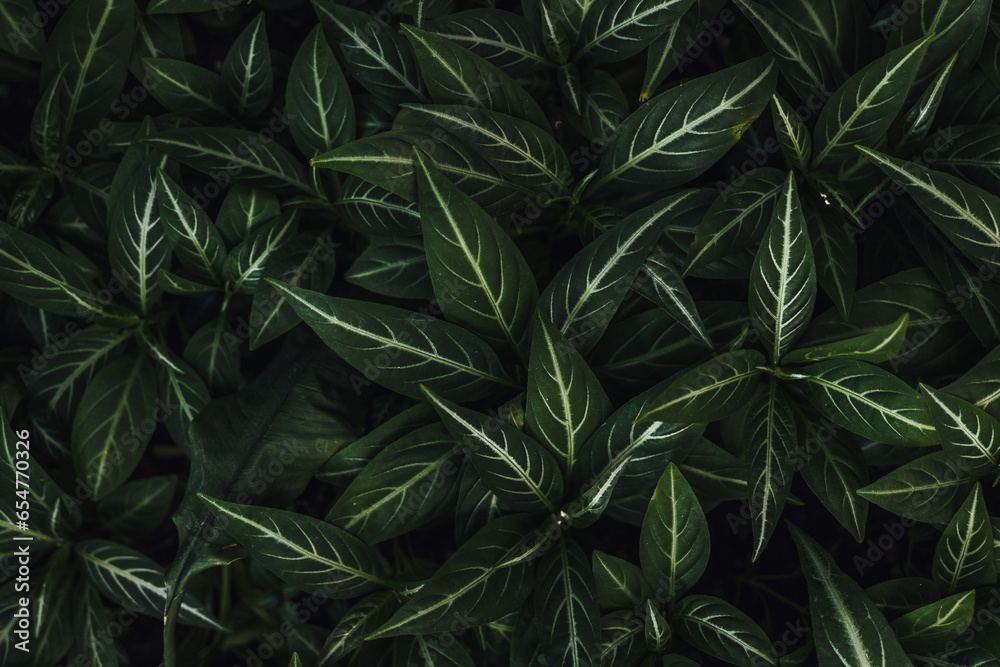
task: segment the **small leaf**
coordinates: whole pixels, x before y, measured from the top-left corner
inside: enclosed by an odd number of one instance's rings
[[[142,58],[143,71],[151,84],[150,93],[160,104],[169,110],[180,113],[205,114],[219,118],[228,117],[228,112],[222,100],[220,76],[214,72],[203,67],[180,60],[165,58]]]
[[[375,293],[395,298],[429,301],[435,299],[434,290],[431,280],[423,237],[374,237],[366,248],[355,260],[351,267],[343,276],[346,281]]]
[[[226,253],[221,236],[207,215],[162,169],[158,169],[156,186],[159,211],[164,233],[180,260],[191,271],[194,278],[217,284],[221,282],[220,276]]]
[[[176,475],[162,475],[128,482],[103,499],[98,505],[98,515],[104,528],[126,535],[142,535],[151,532],[164,521],[171,507],[178,481]]]
[[[812,144],[808,129],[797,111],[776,93],[772,98],[771,103],[772,115],[779,144],[788,166],[793,169],[806,170],[811,156]]]
[[[945,453],[962,469],[970,475],[987,475],[993,473],[1000,465],[1000,424],[991,416],[965,400],[922,384],[921,389],[924,394]]]
[[[804,363],[829,359],[853,359],[876,364],[887,361],[897,356],[905,340],[910,313],[905,313],[893,323],[870,333],[818,346],[796,349],[790,352],[781,360],[783,364],[792,363]]]
[[[695,301],[684,283],[680,274],[668,257],[655,252],[648,256],[639,275],[633,284],[632,289],[662,308],[699,340],[710,348],[714,347],[696,308]]]
[[[355,118],[354,105],[347,82],[322,31],[322,26],[316,25],[298,50],[292,63],[285,98],[288,111],[292,136],[299,150],[309,158],[347,143],[353,139],[355,134]]]
[[[948,595],[978,587],[997,584],[997,574],[994,555],[993,534],[985,503],[981,485],[977,482],[963,504],[952,518],[937,544],[932,565],[932,575],[934,580],[943,586]]]
[[[354,604],[340,619],[323,644],[316,663],[317,667],[333,667],[340,660],[362,646],[365,638],[390,618],[399,606],[396,596],[392,591],[379,591],[371,594]]]
[[[770,642],[755,621],[730,603],[710,595],[688,595],[681,599],[673,609],[671,620],[678,635],[697,649],[726,662],[744,667],[759,665],[778,665]]]
[[[499,498],[513,509],[520,511],[555,511],[563,493],[563,478],[555,459],[542,445],[513,427],[470,409],[460,407],[434,394],[425,388],[424,393],[487,485]]]
[[[673,23],[693,4],[695,0],[657,0],[653,3],[640,0],[628,0],[624,3],[611,0],[597,0],[585,14],[580,31],[580,39],[575,48],[574,58],[582,58],[600,63],[624,60],[642,51],[660,35],[664,27]]]
[[[260,13],[239,35],[230,48],[222,65],[221,78],[221,92],[238,117],[245,118],[255,117],[265,110],[270,101],[273,84],[269,46],[264,25],[264,14]]]
[[[652,596],[653,591],[641,569],[629,561],[606,554],[598,550],[594,550],[592,556],[592,569],[595,580],[597,598],[602,609],[626,609],[630,611],[642,605],[644,601]]]
[[[501,386],[516,387],[508,378],[494,352],[482,341],[464,329],[429,316],[379,304],[323,295],[268,279],[269,283],[285,296],[296,313],[317,332],[327,345],[368,377],[393,390],[415,398],[420,396],[421,382],[446,397],[469,401],[486,396]]]
[[[211,498],[203,494],[197,496],[207,505],[225,531],[231,535],[264,567],[287,583],[306,591],[320,591],[334,599],[346,599],[387,586],[388,569],[377,551],[353,535],[329,523],[287,511],[238,504]]]
[[[710,545],[708,527],[703,511],[690,487],[674,463],[669,463],[658,483],[643,520],[639,548],[639,553],[642,571],[650,585],[657,589],[661,589],[669,601],[674,601],[698,581],[708,565]]]
[[[973,590],[953,595],[910,612],[891,622],[893,631],[905,650],[911,653],[924,653],[936,650],[961,636],[972,623],[975,610],[975,595]]]
[[[890,511],[913,520],[939,524],[948,522],[961,505],[975,479],[969,476],[945,452],[936,452],[918,458],[891,471],[875,482],[858,490],[859,495]]]
[[[765,363],[764,355],[754,350],[735,350],[710,360],[679,376],[649,404],[644,412],[637,417],[636,423],[668,420],[681,423],[706,422],[721,419],[747,404],[755,391],[757,379],[761,372],[758,367]]]
[[[789,525],[796,544],[809,589],[811,618],[818,660],[823,664],[863,667],[892,664],[902,667],[912,665],[893,633],[886,619],[862,590],[859,585],[838,569],[832,558],[824,549],[797,527]]]
[[[298,211],[293,208],[290,212],[284,213],[250,233],[246,238],[229,252],[222,267],[222,274],[234,290],[250,293],[255,292],[269,260],[294,237],[298,229]]]

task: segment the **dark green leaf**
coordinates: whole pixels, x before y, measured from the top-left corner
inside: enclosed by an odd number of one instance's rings
[[[980,484],[976,483],[960,508],[951,519],[936,546],[932,567],[932,578],[941,585],[948,594],[969,590],[975,587],[996,584],[997,576],[994,554],[993,533]]]
[[[307,158],[331,150],[352,140],[355,135],[355,120],[354,105],[347,82],[323,34],[321,25],[316,25],[298,51],[292,64],[285,98],[292,136],[299,149]]]

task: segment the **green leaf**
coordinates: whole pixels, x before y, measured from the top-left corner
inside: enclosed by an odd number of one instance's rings
[[[778,660],[774,657],[771,643],[755,621],[730,603],[710,595],[687,595],[676,604],[671,615],[673,626],[678,635],[691,645],[709,655],[732,664],[748,667],[756,665],[778,665]]]
[[[600,637],[598,604],[594,589],[595,583],[585,552],[575,540],[568,537],[558,541],[541,556],[535,574],[534,606],[536,621],[540,626],[542,644],[549,665],[563,667],[587,667],[597,658]]]
[[[156,368],[158,401],[162,408],[162,414],[167,431],[181,449],[188,452],[189,443],[188,428],[194,419],[210,401],[209,389],[194,368],[175,354],[169,353],[167,357],[169,363],[159,363]]]
[[[34,110],[31,126],[31,145],[36,155],[43,164],[51,166],[64,156],[65,146],[62,135],[63,125],[59,103],[59,95],[65,70],[60,70],[42,92],[42,96]],[[8,17],[0,5],[0,21]],[[40,30],[35,35],[42,35]],[[34,7],[28,2],[29,7]]]
[[[433,424],[416,430],[391,443],[368,462],[339,498],[324,519],[342,528],[370,544],[381,542],[411,531],[437,516],[452,497],[461,451],[443,424]]]
[[[126,0],[83,0],[72,4],[61,16],[50,36],[42,59],[41,84],[43,89],[59,77],[59,104],[64,126],[62,136],[64,141],[69,142],[71,131],[94,126],[106,115],[126,82],[134,31],[134,3]]]
[[[807,32],[757,3],[752,3],[745,0],[737,0],[737,4],[742,12],[752,23],[770,52],[773,54],[784,77],[801,100],[808,101],[818,96],[826,96],[840,84],[841,80],[832,61],[820,42]]]
[[[381,591],[370,594],[354,604],[340,619],[325,641],[317,658],[316,667],[332,667],[343,658],[362,646],[365,638],[390,618],[399,606],[395,593],[391,591]]]
[[[764,167],[735,179],[724,188],[705,214],[698,225],[697,233],[687,249],[687,254],[682,275],[688,275],[744,248],[760,240],[771,219],[777,203],[786,186],[787,174],[776,169]]]
[[[336,245],[329,233],[322,233],[313,238],[310,234],[303,233],[283,245],[266,259],[261,278],[279,280],[285,283],[324,293],[333,282],[336,265],[334,251]],[[263,281],[256,286],[250,317],[250,349],[254,350],[288,332],[298,323],[298,318],[284,296],[268,283]],[[254,314],[259,314],[259,321],[254,323]]]
[[[255,293],[268,261],[295,236],[298,229],[298,212],[296,208],[278,216],[252,232],[238,245],[231,250],[225,259],[222,269],[222,274],[234,290],[250,293]]]
[[[932,575],[934,580],[943,586],[948,595],[981,586],[997,584],[997,574],[994,555],[993,533],[981,485],[977,482],[960,508],[951,519],[937,544],[932,565]]]
[[[27,384],[34,400],[55,416],[58,423],[69,425],[85,390],[91,383],[96,373],[123,351],[123,343],[132,333],[127,330],[112,330],[95,327],[80,330],[75,327],[68,327],[65,331],[68,338],[64,346],[38,371],[33,364]]]
[[[703,173],[737,142],[748,124],[762,112],[773,93],[777,71],[772,59],[768,56],[754,59],[712,74],[700,77],[670,89],[647,102],[625,119],[609,142],[596,179],[589,188],[591,192],[609,185],[617,190],[640,191],[672,187],[682,184]]]
[[[815,416],[811,416],[806,423],[808,436],[805,447],[797,446],[795,451],[798,456],[793,458],[792,464],[802,475],[809,487],[841,525],[860,543],[864,538],[869,501],[856,492],[869,484],[868,465],[861,449],[853,436],[820,419],[817,424]]]
[[[355,80],[375,95],[390,102],[396,103],[413,100],[426,101],[425,91],[410,44],[391,27],[379,20],[374,20],[368,13],[353,9],[324,0],[314,0],[313,5],[320,20],[332,38],[338,45],[348,72]]]
[[[323,35],[322,26],[316,25],[298,50],[292,63],[285,98],[291,133],[296,145],[303,154],[309,157],[331,150],[354,139],[355,133],[355,118],[354,103],[346,80],[332,50]]]
[[[76,585],[72,598],[75,606],[73,614],[73,633],[79,653],[83,655],[91,667],[118,667],[119,662],[114,640],[104,635],[109,623],[108,613],[96,589],[88,583],[81,580]]]
[[[222,98],[220,76],[214,72],[203,67],[180,60],[165,58],[143,58],[142,63],[145,74],[150,82],[150,94],[163,106],[169,110],[180,113],[205,114],[219,118],[225,118],[229,115]]]
[[[904,381],[874,365],[851,359],[830,359],[806,367],[803,388],[808,399],[818,411],[844,428],[875,441],[904,446],[928,446],[938,443],[938,436],[923,398]]]
[[[215,565],[231,562],[245,555],[220,529],[197,493],[231,501],[251,499],[262,506],[284,506],[299,496],[322,463],[356,436],[349,420],[353,407],[342,386],[345,366],[334,361],[313,340],[290,332],[284,347],[256,380],[237,393],[212,401],[189,426],[191,473],[181,505],[173,516],[180,538],[178,553],[167,578],[172,598],[184,589],[192,576]],[[268,471],[277,461],[283,466],[280,475]]]
[[[158,619],[163,618],[167,594],[163,583],[164,569],[147,556],[124,545],[101,539],[89,539],[77,543],[74,548],[83,574],[87,581],[112,602],[140,612]],[[177,620],[183,624],[212,629],[223,629],[219,623],[195,597],[189,594],[183,600]]]
[[[933,36],[896,49],[866,66],[844,83],[829,99],[820,114],[814,132],[813,166],[836,165],[854,156],[853,147],[857,145],[872,145],[885,134],[895,117],[902,108],[921,59]]]
[[[436,104],[466,104],[472,101],[477,107],[519,118],[540,127],[547,127],[549,123],[544,113],[533,98],[513,79],[496,66],[472,53],[445,37],[410,26],[402,26],[403,33],[412,46],[432,100]]]
[[[823,664],[863,667],[892,664],[902,667],[912,665],[893,633],[886,619],[857,583],[840,570],[831,557],[823,548],[797,527],[790,524],[789,528],[796,544],[809,591],[811,618],[818,660]]]
[[[30,0],[5,0],[0,5],[0,30],[6,37],[0,41],[0,48],[10,54],[16,56],[34,61],[42,61],[45,48],[45,33],[41,30],[34,30],[30,32],[22,29],[22,25],[28,25],[38,10]]]
[[[749,304],[752,321],[764,344],[771,354],[772,361],[776,364],[803,333],[811,318],[816,296],[816,275],[812,249],[794,182],[794,174],[790,172],[756,256],[750,278],[750,295]]]
[[[630,113],[630,107],[621,86],[611,74],[602,70],[593,70],[582,74],[580,94],[580,111],[570,116],[570,122],[586,137],[594,141],[603,141],[604,138],[612,136],[621,122]]]
[[[760,352],[753,350],[735,350],[721,355],[704,363],[679,376],[648,405],[644,412],[637,417],[636,423],[668,420],[683,423],[716,421],[748,404],[757,386],[757,379],[761,372],[758,367],[765,363],[765,358]]]
[[[703,507],[708,507],[715,503],[746,498],[747,492],[747,466],[743,461],[705,438],[701,438],[684,458],[678,463],[678,467],[688,481]]]
[[[853,359],[876,364],[887,361],[897,356],[904,342],[909,321],[909,313],[905,313],[893,323],[870,333],[822,345],[796,349],[790,352],[782,358],[782,364],[803,363],[833,359]]]
[[[629,561],[594,550],[592,554],[592,569],[595,582],[597,599],[602,609],[623,609],[631,611],[653,595],[653,591],[641,569]]]
[[[987,475],[993,473],[1000,465],[1000,423],[978,407],[960,398],[921,384],[921,390],[924,394],[943,449],[959,467],[970,475]]]
[[[953,70],[959,54],[956,53],[944,66],[921,96],[919,100],[896,121],[889,131],[889,144],[897,155],[907,155],[916,151],[920,144],[926,137],[933,125],[937,110],[944,96],[950,75]],[[937,46],[939,42],[935,42],[931,48]]]
[[[190,128],[166,130],[143,141],[182,163],[210,176],[223,171],[235,182],[250,186],[283,190],[293,187],[298,188],[310,194],[315,194],[298,159],[274,141],[267,141],[255,132],[238,128],[215,127],[211,128]],[[220,222],[220,230],[226,235],[226,227]]]
[[[581,353],[591,350],[601,337],[639,272],[652,246],[677,208],[696,194],[697,190],[686,190],[660,200],[632,214],[590,243],[579,252],[559,271],[541,294],[538,306]]]
[[[501,618],[521,608],[530,593],[535,561],[529,557],[535,540],[545,539],[534,531],[538,524],[537,518],[519,514],[495,519],[464,543],[406,603],[384,624],[367,639],[373,639],[412,634],[428,634],[453,631],[457,621],[462,628],[479,626]]]
[[[222,267],[225,260],[226,252],[221,235],[208,216],[185,191],[179,187],[163,170],[158,168],[156,185],[157,201],[164,234],[180,260],[191,272],[194,278],[212,284],[220,284]]]
[[[672,631],[666,620],[657,608],[656,604],[651,600],[647,599],[645,603],[645,620],[644,631],[647,648],[651,651],[660,652],[666,650],[670,643],[672,638]]]
[[[646,648],[643,638],[643,626],[637,619],[635,612],[631,609],[627,610],[622,609],[610,612],[600,619],[601,642],[600,660],[605,664],[615,665],[624,664],[632,664],[646,653]]]
[[[584,443],[612,412],[611,403],[593,372],[580,354],[566,338],[540,311],[536,311],[528,370],[528,381],[526,401],[526,432],[546,447],[554,456],[565,479],[572,479],[574,468],[578,463]]]
[[[443,16],[424,23],[423,29],[443,36],[490,62],[511,76],[521,76],[551,65],[546,57],[539,29],[531,22],[519,15],[508,11],[493,9],[474,8]]]
[[[959,508],[969,489],[975,480],[966,474],[945,452],[935,452],[916,459],[893,470],[875,482],[858,490],[858,494],[889,511],[914,520],[939,524],[948,522]]]
[[[813,244],[813,252],[816,264],[817,280],[823,290],[834,302],[843,320],[848,320],[854,300],[858,269],[858,252],[855,239],[855,228],[849,219],[835,209],[815,204],[805,206],[807,229]]]
[[[262,113],[267,107],[270,101],[273,84],[269,46],[264,25],[264,16],[263,11],[244,28],[230,48],[222,65],[220,90],[224,98],[240,118],[254,117]]]
[[[514,243],[484,211],[432,166],[422,153],[414,149],[419,185],[418,196],[425,249],[435,296],[446,318],[474,333],[494,347],[508,347],[524,358],[527,351],[527,331],[533,306],[538,297],[537,287],[527,263]]]
[[[235,391],[240,383],[240,367],[239,350],[234,341],[242,341],[237,337],[224,317],[219,316],[206,323],[189,338],[183,350],[183,360],[189,364],[199,376],[212,394],[219,395]]]
[[[281,510],[238,504],[215,499],[199,492],[198,496],[211,511],[221,527],[242,545],[259,564],[292,586],[310,592],[322,592],[333,599],[347,599],[390,585],[386,578],[390,571],[378,551],[350,533],[329,523],[307,516]]]
[[[98,504],[98,515],[104,528],[126,535],[143,535],[151,532],[162,523],[171,508],[178,480],[175,475],[162,475],[128,482],[111,493]]]
[[[744,449],[748,468],[748,481],[747,490],[753,536],[752,560],[756,561],[769,541],[788,496],[795,471],[794,458],[798,443],[797,425],[791,403],[785,395],[776,378],[771,377],[766,390],[758,393],[748,408]]]
[[[260,226],[280,214],[280,206],[277,196],[271,191],[238,185],[233,185],[223,202],[216,221],[217,226],[228,246],[235,246]]]
[[[941,599],[943,595],[939,585],[927,577],[900,577],[878,583],[865,589],[865,594],[874,601],[879,610],[883,612],[887,619],[893,620],[922,606],[930,604]]]
[[[459,407],[424,388],[425,396],[441,417],[452,436],[459,444],[489,488],[505,503],[516,511],[537,512],[548,510],[554,513],[563,494],[564,480],[556,460],[541,444],[511,426],[473,410]]]
[[[894,633],[905,650],[911,653],[926,653],[936,650],[961,636],[972,622],[975,611],[975,595],[973,590],[953,595],[934,603],[923,606],[891,622]]]
[[[100,299],[96,288],[73,261],[45,242],[0,221],[0,285],[5,293],[28,304],[52,313],[86,318],[104,326],[126,327],[137,324],[140,320],[137,314],[125,308]]]
[[[789,168],[803,170],[807,168],[811,155],[812,144],[808,129],[799,113],[779,95],[775,94],[771,100],[772,117],[779,144]]]
[[[657,0],[653,3],[640,0],[628,0],[623,3],[610,0],[597,0],[592,8],[586,11],[580,31],[580,37],[575,50],[574,59],[584,59],[600,63],[624,60],[642,51],[662,33],[665,27],[677,21],[694,2],[694,0]]]
[[[375,293],[394,298],[415,299],[429,302],[435,299],[423,237],[374,237],[366,248],[355,260],[351,267],[343,276],[346,281]]]
[[[473,151],[483,156],[494,168],[516,184],[526,185],[538,189],[551,184],[557,193],[565,191],[571,174],[569,160],[563,149],[551,135],[528,121],[481,108],[471,108],[466,105],[406,105],[402,106],[425,122],[439,125],[457,136]]]
[[[114,361],[98,372],[83,394],[72,428],[73,462],[77,475],[92,491],[93,498],[100,501],[126,481],[140,461],[153,431],[156,394],[154,385],[147,380],[153,371],[145,355],[131,354]]]
[[[709,348],[714,347],[697,310],[695,302],[676,267],[666,255],[654,251],[647,257],[641,272],[633,284],[632,289],[665,310],[686,329]]]
[[[996,254],[1000,244],[1000,222],[995,211],[1000,210],[1000,197],[945,173],[924,168],[915,163],[891,158],[875,151],[859,148],[865,155],[911,195],[930,220],[967,256],[975,262],[993,266],[1000,265]]]
[[[517,387],[510,381],[495,354],[485,343],[464,329],[429,316],[389,306],[328,296],[269,280],[284,295],[297,314],[316,331],[328,346],[373,380],[395,391],[415,398],[420,397],[420,383],[445,396],[469,402],[490,394],[500,386]]]
[[[810,34],[824,49],[839,71],[846,75],[858,70],[868,59],[868,51],[870,14],[865,7],[849,0],[820,0],[816,2],[769,0],[764,0],[762,4],[792,24]],[[824,91],[819,103],[829,95],[829,91]],[[803,100],[808,103],[813,100]]]
[[[945,392],[958,396],[990,414],[995,418],[1000,416],[1000,406],[997,402],[1000,397],[1000,376],[996,375],[995,369],[1000,355],[1000,348],[995,348],[955,381],[943,388]]]
[[[184,46],[181,30],[181,24],[178,16],[151,16],[146,13],[138,13],[136,17],[136,31],[134,47],[131,55],[129,67],[130,71],[136,78],[141,80],[145,69],[142,63],[143,58],[184,58]]]
[[[675,464],[671,461],[661,477],[651,499],[642,524],[639,547],[639,555],[643,573],[652,587],[663,592],[672,602],[697,582],[704,572],[708,564],[710,545],[708,526],[705,516],[691,488]]]

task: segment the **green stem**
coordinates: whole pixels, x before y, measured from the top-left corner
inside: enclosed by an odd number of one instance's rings
[[[174,591],[176,592],[166,612],[164,619],[164,631],[163,635],[164,643],[164,654],[163,667],[176,667],[176,626],[177,618],[183,601],[184,593],[184,589]]]

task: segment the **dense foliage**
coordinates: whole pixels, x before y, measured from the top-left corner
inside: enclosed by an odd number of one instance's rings
[[[679,667],[686,665],[959,666],[1000,664],[1000,502],[1000,258],[1000,12],[987,0],[608,0],[363,0],[351,7],[328,0],[0,0],[0,314],[0,662],[6,667],[176,665]]]

